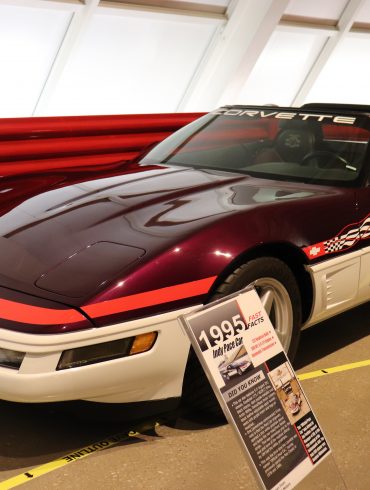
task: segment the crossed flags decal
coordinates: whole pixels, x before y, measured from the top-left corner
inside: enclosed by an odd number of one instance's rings
[[[343,251],[355,245],[359,241],[365,239],[370,238],[370,214],[358,223],[350,224],[341,230],[338,235],[330,239],[304,248],[303,250],[308,258],[312,260],[318,257],[329,254]]]

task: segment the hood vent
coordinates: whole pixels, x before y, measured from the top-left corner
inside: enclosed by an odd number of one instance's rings
[[[36,286],[45,290],[71,297],[82,297],[98,289],[100,285],[117,277],[131,264],[144,255],[145,251],[142,249],[121,244],[101,241],[90,245],[74,254],[41,276],[36,282]]]

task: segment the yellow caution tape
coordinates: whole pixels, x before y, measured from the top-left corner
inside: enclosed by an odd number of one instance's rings
[[[298,379],[301,381],[314,378],[349,370],[362,367],[369,366],[370,364],[370,360],[363,360],[365,361],[360,361],[352,363],[334,367],[319,370],[307,373],[297,375]]]
[[[85,447],[70,453],[62,457],[50,462],[29,470],[26,472],[10,478],[4,481],[0,482],[0,490],[8,490],[32,480],[64,466],[75,461],[85,458],[98,451],[104,450],[130,438],[140,436],[140,432],[133,430],[132,431],[116,434],[98,442],[93,443]],[[153,428],[153,424],[140,427],[142,432]],[[157,427],[161,424],[157,421],[154,426]]]

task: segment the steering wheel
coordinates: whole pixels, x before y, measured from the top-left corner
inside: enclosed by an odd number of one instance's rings
[[[328,167],[330,168],[332,164],[336,164],[335,166],[339,168],[343,167],[347,169],[357,171],[346,159],[339,155],[330,151],[326,150],[319,150],[317,151],[313,151],[304,156],[301,162],[302,165],[309,165],[309,160],[315,160],[316,166],[323,168]],[[318,164],[322,160],[324,165]]]

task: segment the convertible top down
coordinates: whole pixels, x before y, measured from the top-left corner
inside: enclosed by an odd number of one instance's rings
[[[81,399],[108,402],[133,402],[174,398],[195,389],[194,379],[201,377],[177,317],[197,307],[253,283],[289,356],[294,358],[300,330],[370,300],[370,108],[323,105],[310,105],[298,108],[227,106],[205,115],[171,135],[140,159],[124,165],[119,172],[92,177],[88,174],[66,175],[61,183],[50,171],[42,176],[4,177],[0,188],[2,208],[0,223],[0,392],[6,401],[35,402]],[[18,189],[16,199],[6,200],[7,191]]]

